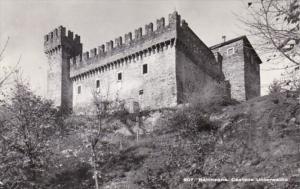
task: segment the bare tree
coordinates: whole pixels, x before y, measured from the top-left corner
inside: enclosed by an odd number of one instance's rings
[[[91,132],[89,136],[89,141],[91,145],[92,163],[94,175],[95,185],[95,189],[99,189],[98,175],[97,164],[98,159],[97,156],[97,147],[103,140],[103,139],[109,128],[107,127],[103,127],[103,122],[106,117],[107,119],[110,102],[105,99],[104,101],[103,96],[102,96],[98,93],[94,93],[93,96],[94,97],[93,102],[95,108],[96,118],[96,127],[92,128],[93,127],[89,127]]]
[[[246,19],[241,19],[248,29],[251,34],[258,39],[258,46],[262,52],[268,54],[267,62],[271,60],[278,57],[283,57],[289,60],[290,63],[295,67],[299,69],[300,61],[300,32],[300,16],[300,4],[298,0],[253,0],[247,3],[248,16]]]
[[[20,62],[21,58],[21,55],[19,58],[16,64],[12,67],[4,67],[1,63],[3,59],[4,53],[8,45],[9,39],[9,37],[8,37],[3,47],[1,48],[0,53],[0,69],[1,73],[0,78],[0,88],[4,86],[4,85],[7,81],[11,75],[12,75],[18,71],[18,66]]]
[[[90,148],[90,156],[91,164],[93,171],[93,178],[95,182],[95,189],[99,189],[100,181],[99,183],[99,178],[102,178],[103,173],[99,172],[100,168],[99,165],[102,160],[102,155],[109,154],[107,151],[109,145],[108,139],[109,135],[114,132],[114,128],[110,126],[109,121],[109,117],[114,103],[108,99],[109,95],[109,86],[106,93],[100,93],[100,91],[91,91],[93,95],[93,100],[91,105],[87,111],[86,115],[83,117],[87,120],[84,127],[82,131],[85,137],[83,139],[88,147]]]

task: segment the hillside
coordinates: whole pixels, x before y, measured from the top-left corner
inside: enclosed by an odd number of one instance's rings
[[[166,109],[148,112],[143,112],[139,125],[135,115],[126,113],[116,115],[109,121],[108,125],[119,128],[111,137],[110,143],[114,144],[114,148],[107,148],[107,153],[99,155],[98,168],[100,174],[99,181],[104,188],[175,188],[212,188],[216,189],[243,188],[252,188],[259,189],[278,188],[295,189],[300,187],[300,109],[299,100],[286,94],[275,94],[277,95],[259,97],[239,104],[226,105],[216,102],[204,105],[184,106],[174,109]],[[82,146],[79,139],[83,134],[78,130],[68,134],[54,146],[64,155],[62,167],[50,181],[50,183],[62,183],[59,188],[93,188],[92,171],[88,164],[89,160],[89,148]],[[272,181],[248,182],[242,181],[234,182],[229,180],[234,179],[288,179],[287,181],[277,182]],[[229,181],[217,182],[198,182],[198,178],[228,179]],[[76,122],[77,127],[84,123]]]
[[[123,186],[130,186],[130,188],[234,188],[298,188],[300,183],[300,153],[299,149],[300,139],[300,107],[297,99],[280,95],[260,97],[237,105],[223,106],[221,111],[214,111],[221,107],[214,109],[212,114],[196,112],[197,108],[188,108],[173,112],[169,110],[162,111],[160,120],[155,123],[155,132],[141,137],[139,141],[124,149],[110,164],[104,171],[109,173],[114,181],[110,185]],[[184,178],[206,178],[265,178],[269,179],[288,178],[289,182],[212,182],[208,183],[188,182],[182,182]]]

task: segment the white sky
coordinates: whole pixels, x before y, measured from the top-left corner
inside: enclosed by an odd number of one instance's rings
[[[62,25],[80,35],[84,51],[89,50],[125,34],[141,26],[144,32],[144,25],[151,22],[156,23],[156,19],[163,16],[167,19],[167,15],[175,10],[185,19],[193,30],[206,45],[210,46],[221,42],[221,36],[226,35],[227,40],[246,34],[236,15],[244,15],[247,1],[243,0],[153,0],[67,0],[63,1],[55,0],[17,0],[0,0],[0,46],[1,48],[9,35],[10,40],[2,62],[7,65],[12,65],[17,62],[19,56],[22,55],[20,66],[23,68],[23,76],[28,79],[34,91],[42,95],[46,94],[46,75],[47,63],[43,48],[44,35],[48,33],[60,25]],[[268,86],[274,77],[278,77],[280,71],[263,71],[268,65],[264,63],[261,67],[261,83],[263,87]]]

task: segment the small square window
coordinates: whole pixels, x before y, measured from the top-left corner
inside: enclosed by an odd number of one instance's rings
[[[143,95],[144,91],[143,93],[143,90],[139,90],[139,95]]]
[[[96,80],[96,88],[100,88],[100,80]]]
[[[148,68],[147,64],[144,64],[143,67],[143,74],[149,73],[148,72]]]
[[[122,79],[122,73],[118,73],[118,81],[121,81]]]
[[[232,55],[236,52],[235,51],[234,47],[230,47],[232,48],[228,48],[227,51],[227,55],[230,56],[228,55]]]
[[[78,86],[77,89],[77,93],[80,94],[81,94],[81,86]]]

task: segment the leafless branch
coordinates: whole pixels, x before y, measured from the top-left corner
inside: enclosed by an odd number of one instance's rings
[[[21,60],[21,56],[22,58],[21,54],[17,62],[11,70],[5,75],[4,76],[3,78],[0,78],[0,87],[4,85],[4,82],[8,80],[8,79],[12,74],[16,73],[18,69],[17,69],[19,64]]]
[[[9,40],[9,36],[6,41],[4,46],[0,52],[0,61],[1,61],[6,48],[7,48],[7,47]]]
[[[248,17],[239,19],[246,27],[247,31],[259,41],[257,45],[262,53],[280,53],[281,57],[285,58],[295,65],[300,65],[300,54],[299,50],[300,38],[300,5],[298,1],[294,0],[253,0],[250,5],[246,8],[248,12]],[[278,56],[273,58],[280,57]]]

